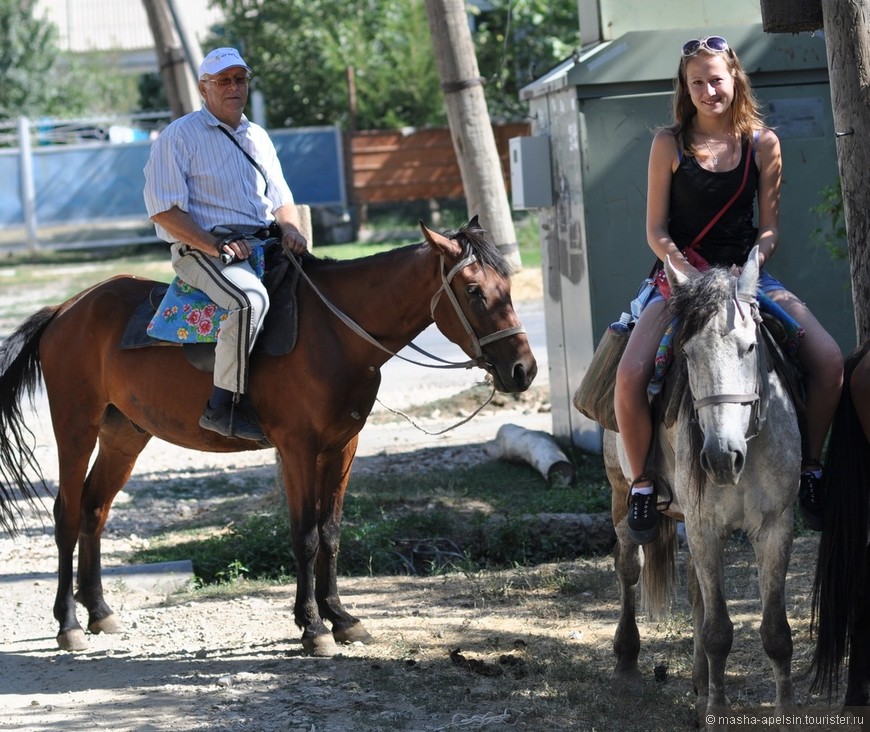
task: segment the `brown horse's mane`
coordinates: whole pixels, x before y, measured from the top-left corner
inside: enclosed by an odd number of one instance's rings
[[[461,245],[463,258],[473,253],[484,268],[491,269],[502,277],[508,277],[510,273],[510,268],[504,256],[491,240],[485,230],[476,225],[472,222],[457,229],[441,232],[446,238],[455,240]],[[327,256],[318,256],[310,253],[303,255],[302,261],[305,268],[315,268],[323,266],[329,266],[342,263],[338,260]],[[387,258],[398,250],[394,249],[363,257],[367,259]],[[398,249],[417,248],[427,246],[424,242],[408,245]]]

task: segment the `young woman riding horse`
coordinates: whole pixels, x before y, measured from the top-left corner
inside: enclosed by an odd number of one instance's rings
[[[616,568],[621,590],[621,613],[614,639],[615,664],[613,688],[636,699],[643,691],[642,677],[638,665],[640,638],[636,622],[636,586],[640,578],[654,618],[665,614],[675,584],[676,521],[684,521],[689,548],[688,589],[692,609],[694,636],[693,682],[699,727],[718,728],[707,720],[721,718],[728,710],[724,673],[733,638],[733,624],[729,617],[724,584],[724,545],[733,532],[743,530],[755,549],[762,606],[761,636],[776,682],[776,714],[788,714],[796,710],[791,675],[792,639],[785,606],[785,582],[793,536],[793,506],[797,493],[801,454],[800,435],[794,406],[782,378],[769,365],[756,297],[760,266],[755,248],[738,279],[719,267],[692,278],[674,269],[667,258],[665,266],[672,293],[667,312],[677,324],[672,360],[662,394],[670,397],[654,403],[654,435],[649,470],[667,503],[656,539],[645,545],[642,576],[638,545],[629,534],[627,494],[634,475],[621,433],[604,432],[604,458],[612,488],[612,513],[618,541]]]

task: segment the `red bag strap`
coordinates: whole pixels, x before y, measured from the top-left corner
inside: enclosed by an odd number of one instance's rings
[[[748,141],[747,152],[743,178],[739,187],[732,197],[695,238],[687,248],[694,249],[714,225],[731,206],[743,191],[747,182],[749,169],[752,156],[752,143],[751,138]]]

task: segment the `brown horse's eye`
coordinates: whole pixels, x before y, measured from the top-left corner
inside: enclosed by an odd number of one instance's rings
[[[483,288],[476,284],[472,284],[466,287],[466,292],[469,298],[473,302],[486,302],[485,294]]]

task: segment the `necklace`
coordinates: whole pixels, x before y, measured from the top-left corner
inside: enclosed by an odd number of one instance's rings
[[[709,141],[705,140],[705,144],[710,154],[712,162],[714,168],[718,168],[719,160],[719,156],[715,155],[709,143]]]

